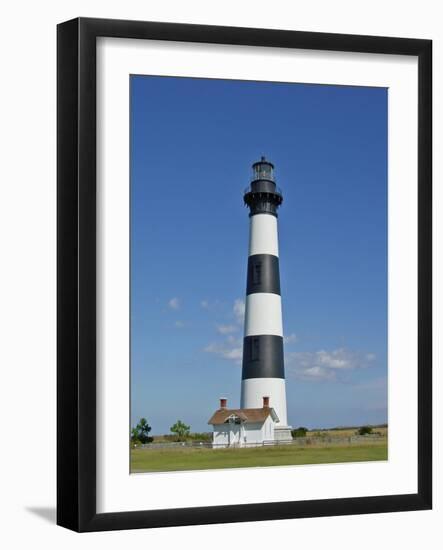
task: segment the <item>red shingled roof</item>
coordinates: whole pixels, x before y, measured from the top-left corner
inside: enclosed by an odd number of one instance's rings
[[[243,421],[247,423],[251,423],[264,422],[269,415],[273,416],[274,421],[278,421],[277,415],[272,407],[265,407],[261,408],[255,408],[233,409],[222,408],[215,411],[209,420],[207,424],[217,425],[225,423],[230,416],[234,415],[239,417]]]

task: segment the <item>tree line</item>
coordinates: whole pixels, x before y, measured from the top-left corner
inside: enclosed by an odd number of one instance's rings
[[[211,440],[211,433],[191,433],[191,428],[181,420],[177,420],[170,428],[170,433],[159,437],[164,440],[175,442],[181,442],[193,440],[197,440],[204,441]],[[154,442],[154,437],[149,435],[152,429],[145,418],[141,418],[136,426],[131,429],[130,439],[132,445],[146,444]],[[292,430],[291,434],[293,438],[306,437],[308,429],[301,426]],[[373,433],[373,428],[370,426],[362,426],[355,432],[359,435],[368,435]]]
[[[211,440],[211,433],[196,433],[198,432],[191,433],[191,427],[183,422],[182,420],[177,420],[170,428],[170,433],[163,436],[158,436],[162,439],[177,442],[182,442],[192,440]],[[131,429],[130,439],[132,445],[147,444],[153,442],[155,438],[149,435],[152,429],[145,417],[141,418],[136,426]]]
[[[356,434],[361,436],[368,435],[375,433],[372,426],[365,425],[360,427],[356,429]],[[306,437],[308,430],[307,428],[301,426],[292,430],[291,434],[293,438]],[[325,430],[326,431],[334,431],[339,429],[331,428],[333,429]],[[317,429],[319,435],[323,431],[318,430]]]

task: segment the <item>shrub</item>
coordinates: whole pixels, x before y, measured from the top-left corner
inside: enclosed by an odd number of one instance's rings
[[[184,441],[189,437],[190,431],[190,427],[180,420],[176,420],[178,421],[172,426],[171,426],[170,430],[174,435],[175,433],[176,441]]]
[[[149,443],[153,441],[153,437],[148,435],[151,430],[151,428],[145,418],[141,418],[139,422],[136,427],[131,429],[131,442],[133,445]]]
[[[371,434],[373,430],[372,429],[370,426],[363,426],[358,429],[358,434],[362,436],[366,435]]]
[[[308,431],[307,428],[303,427],[299,427],[291,431],[291,434],[293,438],[302,437],[306,437],[307,431]]]
[[[197,433],[190,433],[188,437],[188,439],[196,441],[212,441],[212,434],[207,432],[200,433],[196,432]]]

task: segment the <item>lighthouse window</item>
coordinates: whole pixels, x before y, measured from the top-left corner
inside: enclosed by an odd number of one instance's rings
[[[259,338],[252,338],[251,341],[251,360],[254,361],[258,361],[259,359],[259,342],[260,342]]]
[[[261,284],[261,280],[262,266],[261,262],[258,262],[254,264],[253,269],[253,284],[255,285],[259,285]]]
[[[273,175],[272,166],[268,164],[261,164],[259,163],[253,167],[253,178],[257,180],[258,179],[268,179],[272,181],[273,179]]]

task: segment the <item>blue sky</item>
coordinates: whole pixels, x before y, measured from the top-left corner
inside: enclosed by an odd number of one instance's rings
[[[131,422],[146,416],[154,434],[166,433],[178,418],[188,423],[193,431],[208,431],[207,421],[223,395],[228,398],[228,405],[239,407],[241,372],[242,320],[245,292],[249,218],[241,196],[250,179],[251,164],[265,154],[275,165],[277,184],[283,189],[284,201],[279,214],[280,262],[288,410],[288,420],[293,426],[322,427],[387,422],[387,89],[163,77],[131,76]]]

